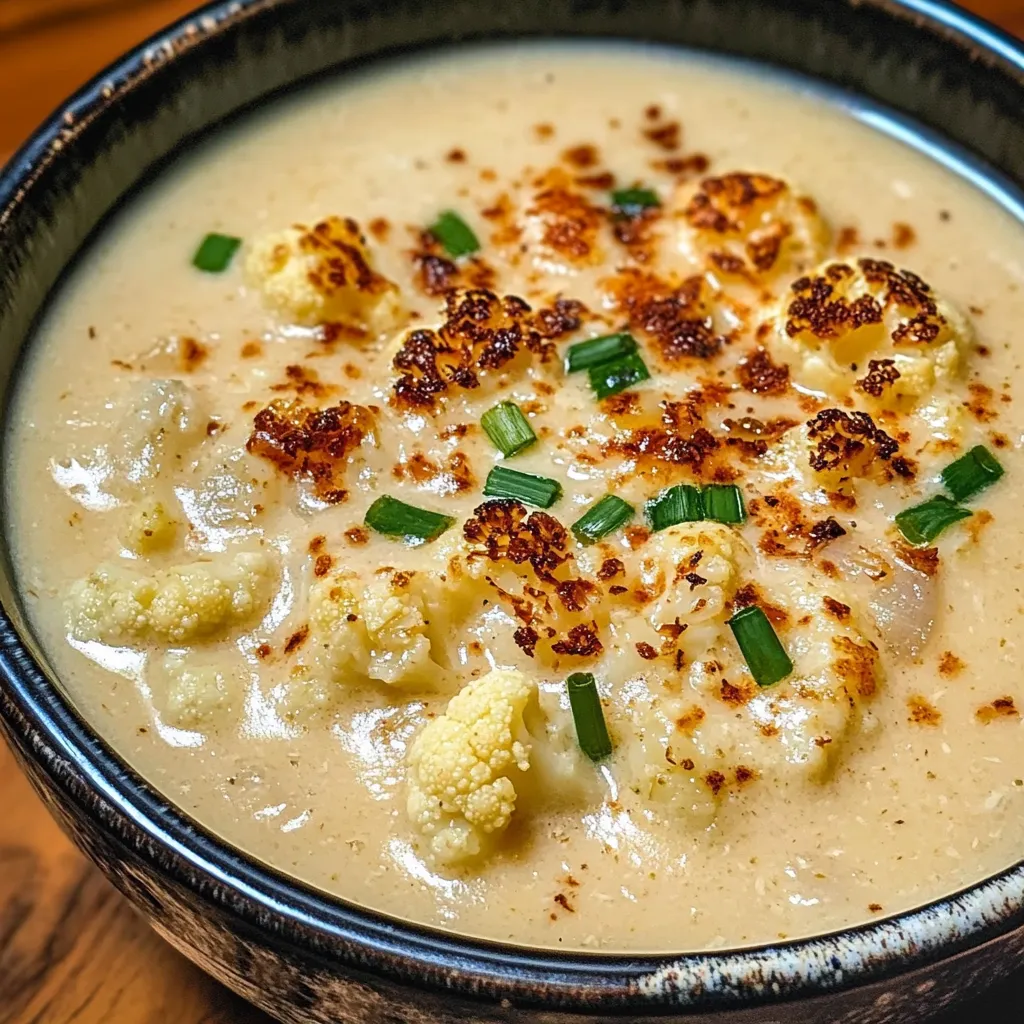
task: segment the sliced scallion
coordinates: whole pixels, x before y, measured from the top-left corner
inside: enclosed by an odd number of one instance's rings
[[[978,445],[942,470],[941,477],[944,485],[955,501],[962,502],[974,496],[1004,476],[1004,468],[984,445]]]
[[[598,401],[609,397],[650,378],[650,374],[641,356],[637,351],[614,360],[588,368],[590,385]]]
[[[646,502],[644,512],[651,529],[656,532],[684,522],[700,521],[705,517],[701,491],[692,485],[677,485],[664,490]]]
[[[452,517],[424,509],[409,505],[388,495],[383,495],[374,501],[365,514],[364,525],[378,533],[388,536],[404,538],[408,541],[418,543],[432,540],[444,533],[455,521]]]
[[[579,745],[582,751],[592,760],[596,762],[610,755],[612,747],[594,675],[590,673],[574,673],[568,677],[566,684]]]
[[[428,230],[438,241],[449,255],[456,258],[477,252],[480,248],[480,244],[474,232],[458,214],[453,211],[446,211],[441,213],[436,221]]]
[[[650,189],[637,187],[633,188],[613,191],[611,195],[613,209],[619,216],[631,219],[640,216],[644,211],[662,205],[656,192]]]
[[[499,498],[511,498],[536,507],[550,508],[562,494],[562,486],[556,480],[514,470],[503,466],[495,466],[488,475],[483,490],[485,496]]]
[[[943,495],[936,495],[924,502],[901,512],[895,516],[896,525],[907,541],[916,546],[927,544],[932,541],[947,528],[955,523],[971,516],[971,511],[958,505],[951,499]]]
[[[633,506],[617,496],[608,494],[588,509],[571,527],[573,533],[582,544],[592,544],[623,526],[634,516],[635,510]]]
[[[566,372],[575,372],[604,364],[630,354],[637,350],[637,341],[629,333],[617,333],[598,337],[574,344],[568,348],[565,362]]]
[[[751,605],[734,614],[728,621],[751,674],[758,685],[764,687],[770,686],[787,677],[793,670],[793,664],[762,608]]]
[[[735,485],[720,485],[714,484],[705,486],[702,491],[702,499],[705,518],[726,524],[739,524],[745,521],[746,512],[741,490]]]
[[[241,238],[215,233],[211,233],[206,235],[193,257],[193,265],[199,270],[210,273],[221,273],[229,266],[234,255],[242,243]]]
[[[511,401],[503,401],[486,412],[481,418],[481,425],[490,439],[505,457],[512,457],[534,444],[537,438],[530,424],[519,407]]]

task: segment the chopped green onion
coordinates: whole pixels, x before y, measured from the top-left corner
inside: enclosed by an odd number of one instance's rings
[[[978,445],[945,468],[941,474],[942,481],[949,492],[956,501],[961,502],[970,498],[997,481],[1004,473],[1004,469],[988,449],[982,445]]]
[[[590,367],[588,373],[591,387],[598,401],[609,397],[650,378],[650,374],[640,354],[635,352],[613,361]]]
[[[594,675],[590,673],[574,673],[568,677],[566,682],[571,709],[580,748],[590,759],[596,762],[608,756],[612,750],[612,744],[608,732],[601,702]]]
[[[193,257],[193,265],[199,270],[210,273],[221,273],[229,266],[235,253],[242,243],[240,238],[215,233],[211,233],[206,235]]]
[[[644,510],[647,519],[653,531],[659,531],[684,522],[696,522],[704,519],[704,509],[701,492],[693,485],[677,485],[664,490],[646,502]]]
[[[481,424],[489,438],[505,457],[511,457],[521,452],[536,442],[537,437],[521,409],[512,401],[503,401],[482,415]]]
[[[787,677],[793,670],[793,664],[766,615],[760,607],[751,605],[734,614],[728,621],[751,674],[758,685],[764,687],[770,686]]]
[[[571,530],[581,543],[590,544],[617,530],[628,522],[635,514],[634,507],[615,495],[607,494],[591,507],[571,526]]]
[[[483,491],[484,495],[490,497],[515,499],[526,504],[542,508],[549,508],[558,500],[562,493],[562,486],[555,480],[514,470],[503,466],[495,466],[487,477]]]
[[[474,232],[458,214],[452,211],[446,211],[441,213],[437,220],[428,230],[440,243],[449,255],[456,258],[477,252],[480,248],[480,244]]]
[[[568,348],[566,358],[566,372],[570,373],[602,365],[637,351],[637,341],[629,333],[617,333],[598,337],[574,344]]]
[[[907,541],[916,546],[930,543],[949,526],[972,515],[971,511],[958,505],[951,499],[943,495],[937,495],[924,502],[900,512],[895,518],[896,525]]]
[[[744,502],[740,489],[735,485],[706,485],[702,491],[702,498],[705,518],[727,524],[738,524],[745,521],[746,513]]]
[[[375,500],[365,514],[364,524],[375,532],[388,536],[401,537],[411,542],[420,543],[434,539],[446,531],[456,521],[452,517],[412,506],[392,497],[385,495]]]
[[[661,202],[656,192],[650,189],[642,188],[632,188],[613,191],[611,195],[613,207],[616,213],[623,217],[630,219],[638,217],[647,209],[661,206]]]

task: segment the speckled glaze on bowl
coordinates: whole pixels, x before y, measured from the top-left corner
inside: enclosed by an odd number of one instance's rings
[[[916,1021],[976,992],[1012,968],[1024,945],[1024,865],[920,910],[844,932],[757,949],[671,956],[558,955],[469,940],[406,924],[332,900],[242,856],[169,805],[102,743],[68,705],[22,617],[6,548],[0,549],[0,725],[33,783],[65,830],[171,943],[233,989],[285,1022],[489,1022],[682,1021],[877,1024]],[[243,0],[212,5],[134,51],[91,83],[47,121],[0,175],[0,414],[4,414],[21,353],[48,294],[85,240],[118,201],[192,138],[272,93],[339,66],[438,42],[537,35],[608,37],[677,43],[750,57],[814,76],[914,118],[989,164],[1012,192],[1024,187],[1024,52],[1013,41],[946,4],[920,0]]]

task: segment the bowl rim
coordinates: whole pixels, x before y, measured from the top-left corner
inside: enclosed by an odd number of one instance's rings
[[[1024,860],[959,891],[901,913],[806,938],[755,946],[676,954],[561,951],[472,938],[405,921],[339,899],[251,858],[216,836],[159,793],[93,731],[34,658],[5,608],[0,605],[0,723],[16,752],[47,775],[49,785],[116,844],[139,856],[155,873],[172,878],[251,934],[274,934],[274,942],[329,967],[336,964],[443,994],[552,1009],[658,1016],[686,1010],[734,1009],[812,997],[860,987],[916,971],[1024,927]],[[13,208],[32,201],[32,188],[43,169],[60,157],[65,144],[150,76],[172,66],[178,56],[268,9],[286,8],[298,0],[214,0],[149,38],[104,69],[57,108],[0,169],[0,241]],[[1024,43],[946,0],[843,0],[916,23],[920,29],[954,37],[973,53],[1010,65],[1024,88]]]

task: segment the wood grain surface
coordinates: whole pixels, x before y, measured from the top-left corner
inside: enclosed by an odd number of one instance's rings
[[[0,742],[0,1024],[269,1024],[268,1019],[220,988],[163,943],[59,832]],[[129,46],[190,10],[195,0],[0,0],[0,155],[10,152],[66,95]],[[1019,1024],[1024,1017],[1024,973],[943,1024]],[[1024,0],[977,0],[964,4],[1024,36]]]

